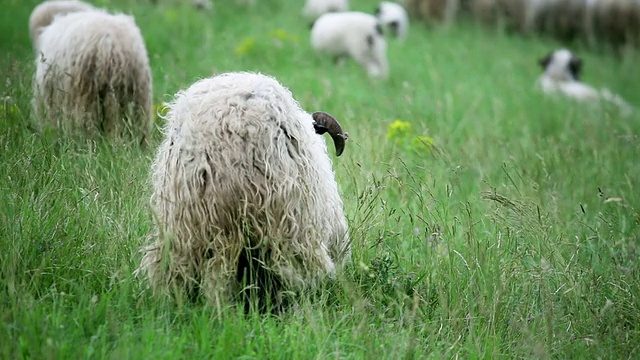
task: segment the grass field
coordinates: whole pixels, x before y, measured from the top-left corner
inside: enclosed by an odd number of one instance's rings
[[[601,109],[542,96],[533,86],[540,71],[535,60],[561,45],[544,39],[516,37],[467,25],[433,30],[413,23],[407,43],[389,42],[390,79],[372,82],[352,61],[340,67],[310,51],[308,24],[299,16],[302,0],[259,0],[252,9],[219,0],[214,12],[203,13],[186,6],[153,6],[143,1],[102,1],[98,4],[134,13],[145,38],[154,75],[154,101],[158,105],[199,78],[226,71],[247,70],[264,72],[278,78],[308,111],[324,110],[335,115],[351,135],[344,154],[333,162],[349,220],[354,254],[344,276],[315,296],[304,297],[289,312],[274,317],[227,308],[221,311],[201,305],[166,303],[152,296],[132,274],[142,258],[138,250],[151,230],[149,169],[160,134],[158,130],[151,150],[101,142],[84,143],[32,132],[30,109],[33,56],[27,29],[28,16],[36,0],[4,0],[0,22],[0,358],[221,359],[225,358],[266,359],[350,358],[354,359],[449,358],[640,358],[640,188],[640,115],[623,118],[613,109]],[[640,104],[640,52],[629,52],[622,58],[579,50],[586,64],[585,82],[609,88],[635,104]],[[354,9],[372,11],[376,0],[352,1]]]

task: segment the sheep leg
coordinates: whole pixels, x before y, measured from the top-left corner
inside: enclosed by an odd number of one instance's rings
[[[222,305],[230,302],[238,291],[236,279],[238,265],[236,259],[238,259],[242,249],[236,246],[227,246],[225,247],[221,246],[211,249],[207,252],[207,258],[204,263],[204,267],[200,283],[200,289],[209,303],[215,305],[219,310]],[[218,245],[231,244],[236,244],[240,242],[222,240],[218,240],[213,242]]]
[[[245,311],[248,313],[253,305],[257,305],[258,312],[268,312],[275,309],[281,309],[286,306],[285,302],[280,295],[285,287],[284,286],[283,279],[270,269],[268,267],[265,262],[271,255],[270,249],[246,248],[240,253],[237,264],[237,280],[242,288],[239,294],[239,300],[243,303]]]

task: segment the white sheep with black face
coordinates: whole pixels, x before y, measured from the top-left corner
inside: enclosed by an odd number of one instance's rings
[[[404,7],[398,3],[392,2],[381,2],[374,12],[374,14],[378,19],[381,25],[395,37],[401,40],[405,39],[407,35],[409,26],[409,17]]]
[[[327,13],[338,12],[344,12],[349,10],[349,4],[348,0],[306,0],[305,5],[302,11],[303,15],[312,21]]]
[[[382,28],[375,16],[361,12],[343,12],[339,13],[328,13],[317,19],[311,30],[311,45],[318,52],[332,55],[337,60],[347,57],[351,57],[366,69],[370,77],[377,78],[386,78],[388,74],[387,45],[382,32]]]
[[[585,102],[594,101],[603,101],[611,103],[619,107],[622,112],[627,114],[632,111],[632,107],[621,98],[607,89],[597,89],[580,81],[580,77],[582,68],[582,60],[574,54],[569,49],[559,49],[548,54],[543,58],[539,60],[540,66],[545,70],[538,80],[538,84],[543,91],[548,94],[560,94],[576,100]]]
[[[202,295],[213,305],[224,304],[235,299],[247,301],[247,289],[252,289],[262,307],[282,305],[288,294],[315,287],[323,278],[334,275],[350,257],[347,221],[325,142],[318,134],[329,133],[334,140],[337,156],[342,153],[346,138],[339,123],[328,114],[319,112],[310,114],[303,110],[289,91],[274,78],[261,74],[240,72],[223,74],[198,81],[187,89],[179,92],[170,104],[166,117],[165,138],[158,151],[152,169],[152,206],[156,228],[153,244],[145,248],[138,274],[146,275],[154,289],[161,293],[194,297]]]

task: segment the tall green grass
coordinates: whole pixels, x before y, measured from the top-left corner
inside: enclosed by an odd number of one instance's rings
[[[151,231],[149,169],[161,133],[157,132],[154,146],[146,150],[105,141],[81,142],[34,131],[30,111],[33,58],[26,22],[35,1],[8,0],[0,16],[0,210],[0,358],[387,358],[636,358],[640,356],[639,190],[640,162],[640,115],[623,118],[612,108],[600,109],[540,95],[532,85],[540,72],[535,60],[560,45],[545,39],[516,37],[466,24],[449,29],[429,29],[415,22],[406,43],[389,41],[390,79],[373,82],[353,61],[337,68],[330,59],[312,53],[307,22],[299,16],[302,2],[291,0],[259,0],[253,9],[218,0],[214,12],[204,13],[180,4],[151,5],[143,1],[97,1],[101,5],[133,13],[145,37],[153,71],[155,101],[158,105],[196,80],[220,72],[245,70],[269,73],[289,87],[307,111],[325,110],[337,116],[351,136],[343,156],[333,161],[349,220],[354,254],[344,276],[279,315],[243,314],[241,309],[226,308],[222,311],[197,304],[168,303],[153,297],[133,274],[142,255],[137,251]],[[621,59],[580,50],[586,64],[585,82],[610,88],[633,103],[640,104],[639,52]],[[375,0],[353,2],[354,9],[372,11]]]

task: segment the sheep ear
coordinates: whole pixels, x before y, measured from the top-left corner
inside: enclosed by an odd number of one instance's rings
[[[389,26],[394,36],[397,37],[399,36],[399,22],[397,21],[393,21],[389,23]]]
[[[344,149],[346,139],[348,139],[348,134],[343,132],[342,128],[340,124],[334,117],[327,113],[323,112],[315,112],[311,115],[314,121],[313,125],[316,133],[321,135],[327,132],[333,139],[336,151],[336,156],[340,156]]]
[[[569,64],[569,70],[576,81],[577,80],[578,80],[581,74],[583,63],[581,58],[574,56],[570,59]]]
[[[378,15],[379,17],[381,10],[379,5],[378,7],[376,7],[373,14],[377,17]]]
[[[540,66],[545,70],[551,61],[553,56],[553,52],[550,52],[544,57],[540,59],[539,60],[538,62]]]

